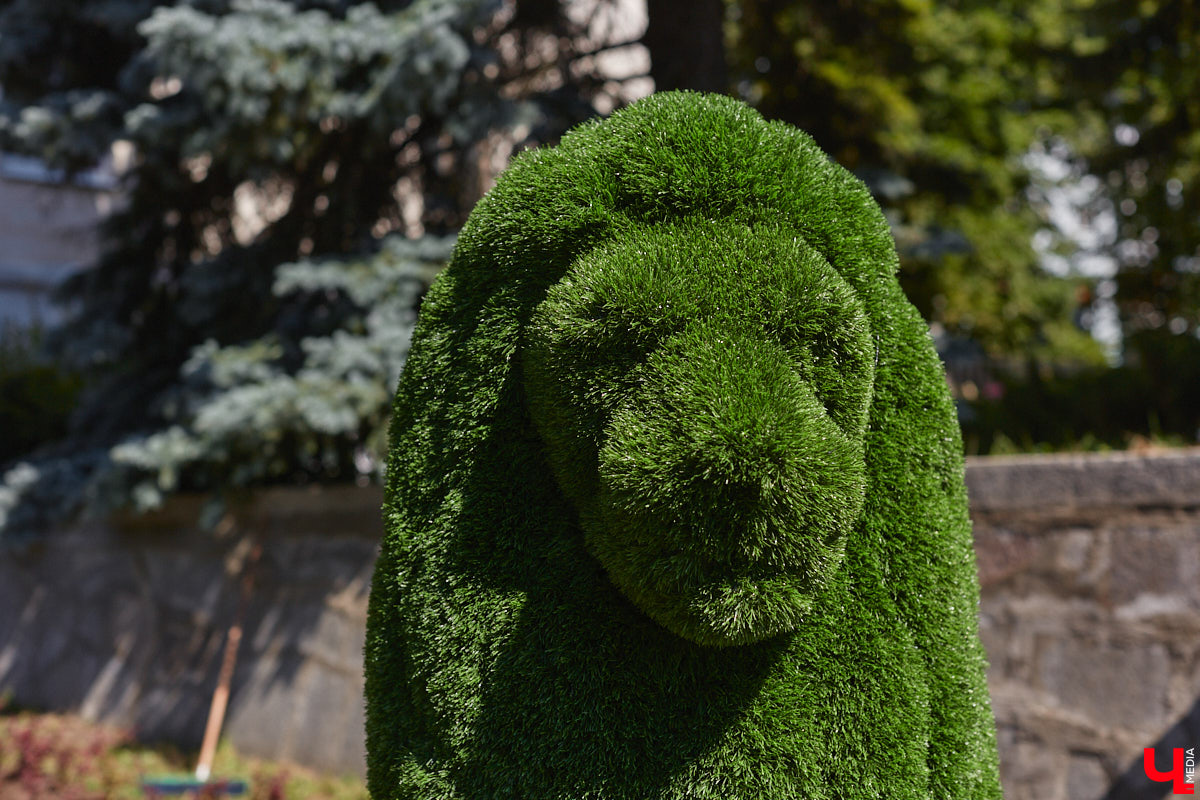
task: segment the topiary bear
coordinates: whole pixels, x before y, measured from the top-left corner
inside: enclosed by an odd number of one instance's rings
[[[926,326],[898,288],[896,254],[886,221],[862,183],[827,158],[807,135],[723,96],[664,92],[573,131],[557,147],[522,153],[475,209],[460,236],[451,263],[426,296],[395,404],[385,506],[386,535],[372,585],[366,651],[368,779],[373,798],[553,799],[999,798],[995,745],[976,619],[978,593],[955,414]]]

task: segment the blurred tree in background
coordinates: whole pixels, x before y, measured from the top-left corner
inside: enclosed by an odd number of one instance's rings
[[[1168,435],[1192,443],[1200,423],[1200,341],[1197,334],[1200,215],[1196,214],[1200,44],[1195,3],[1118,0],[1041,0],[1005,2],[902,0],[802,3],[785,0],[749,0],[730,4],[731,59],[739,92],[764,112],[806,127],[826,150],[867,180],[890,216],[900,246],[904,288],[932,324],[962,403],[968,446],[985,451],[1001,436],[1027,447],[1104,443],[1120,446],[1131,433]]]
[[[1105,258],[1115,272],[1102,291],[1111,296],[1119,320],[1124,356],[1118,370],[1089,372],[1067,381],[1037,387],[1031,398],[1044,394],[1055,411],[1066,408],[1065,395],[1076,395],[1089,412],[1076,420],[1071,433],[1112,438],[1115,430],[1172,434],[1189,443],[1198,440],[1200,423],[1200,7],[1192,0],[1148,0],[1138,3],[1100,0],[1052,6],[1054,16],[1046,15],[1055,33],[1043,33],[1043,58],[1059,81],[1054,102],[1070,115],[1054,132],[1065,144],[1075,181],[1087,189],[1081,205],[1086,215],[1107,221],[1100,241],[1073,258]],[[1053,441],[1051,416],[1042,412],[1042,439]]]
[[[10,468],[0,490],[0,528],[9,539],[39,531],[83,503],[100,510],[129,502],[146,509],[176,489],[230,490],[272,482],[371,479],[379,475],[384,425],[421,292],[449,255],[455,233],[492,174],[515,148],[553,139],[601,105],[622,103],[621,86],[595,77],[595,24],[553,3],[503,4],[489,0],[424,0],[373,3],[332,0],[197,0],[173,5],[137,0],[87,3],[11,0],[0,4],[0,82],[6,94],[0,114],[0,147],[39,156],[52,166],[75,170],[102,161],[115,141],[127,142],[135,157],[124,179],[127,202],[107,223],[105,257],[62,289],[72,316],[48,342],[56,357],[88,378],[67,438]]]
[[[749,0],[732,6],[733,60],[739,74],[739,91],[766,114],[804,126],[837,161],[860,174],[886,207],[901,250],[905,290],[924,315],[951,336],[970,337],[994,357],[1099,363],[1103,354],[1095,341],[1072,322],[1076,287],[1043,271],[1030,243],[1041,221],[1021,196],[1027,177],[1020,158],[1063,114],[1036,102],[1043,69],[1023,55],[1034,33],[1022,15],[1038,4],[851,0],[834,4]]]
[[[48,339],[58,362],[87,381],[66,437],[11,465],[0,487],[0,538],[46,528],[49,514],[129,503],[148,508],[178,489],[229,491],[272,482],[378,479],[386,414],[420,295],[451,250],[455,230],[515,149],[554,141],[569,126],[634,98],[648,82],[605,59],[647,51],[656,87],[724,90],[811,132],[821,146],[867,181],[894,226],[905,288],[931,323],[959,399],[969,450],[1124,444],[1132,433],[1194,441],[1200,421],[1200,125],[1200,44],[1193,0],[1033,0],[1026,2],[891,0],[818,3],[793,0],[646,0],[649,25],[631,35],[613,28],[628,0],[376,0],[189,0],[168,4],[145,0],[0,0],[0,146],[70,170],[101,162],[119,141],[133,153],[122,210],[109,220],[104,259],[63,287],[71,319]]]

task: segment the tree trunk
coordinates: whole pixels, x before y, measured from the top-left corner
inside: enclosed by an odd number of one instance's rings
[[[647,0],[648,26],[642,41],[650,51],[652,76],[656,90],[689,89],[724,93],[728,89],[723,36],[723,0]]]

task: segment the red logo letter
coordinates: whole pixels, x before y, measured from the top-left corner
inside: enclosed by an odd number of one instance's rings
[[[1164,782],[1171,781],[1173,793],[1179,795],[1194,794],[1194,785],[1185,783],[1184,750],[1180,748],[1174,748],[1172,752],[1172,768],[1170,772],[1161,772],[1156,769],[1154,759],[1154,748],[1145,748],[1143,756],[1144,770],[1148,778],[1156,782]]]

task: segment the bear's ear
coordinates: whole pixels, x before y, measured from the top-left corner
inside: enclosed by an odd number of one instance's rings
[[[864,494],[863,439],[872,392],[875,351],[862,305],[846,282],[795,233],[773,227],[692,218],[634,229],[581,257],[535,311],[528,332],[523,362],[529,406],[561,488],[578,508],[589,548],[608,570],[614,584],[649,615],[681,636],[706,644],[744,644],[794,628],[840,563],[846,536],[860,513]]]

